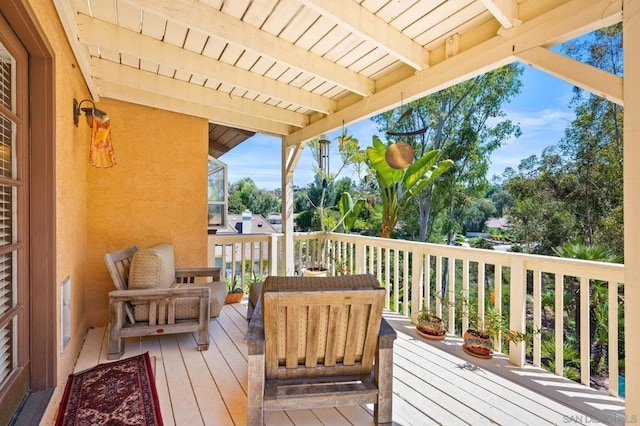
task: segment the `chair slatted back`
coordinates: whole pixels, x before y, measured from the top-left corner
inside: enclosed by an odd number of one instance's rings
[[[137,246],[132,246],[115,252],[104,254],[104,260],[115,287],[119,290],[127,290],[128,286],[129,270],[134,253],[139,250]]]
[[[265,336],[265,358],[267,379],[287,379],[324,376],[344,376],[370,374],[373,362],[382,315],[385,293],[383,288],[365,287],[361,288],[325,288],[305,290],[275,289],[267,289],[263,295],[263,312]]]

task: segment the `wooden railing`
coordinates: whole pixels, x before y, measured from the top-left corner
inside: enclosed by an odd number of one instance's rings
[[[481,319],[489,308],[508,316],[510,329],[516,331],[543,330],[524,343],[507,345],[501,335],[497,347],[508,353],[512,364],[521,365],[527,361],[538,367],[553,365],[555,374],[562,375],[565,367],[564,352],[568,340],[579,342],[579,360],[580,382],[590,386],[592,349],[601,350],[605,341],[608,360],[609,393],[618,396],[619,350],[618,343],[621,335],[619,316],[623,309],[623,265],[478,249],[333,233],[295,233],[294,273],[299,274],[306,268],[324,266],[330,275],[349,273],[372,273],[386,288],[386,308],[411,317],[413,321],[423,305],[444,319],[449,332],[460,335],[469,325],[469,304]],[[269,235],[216,235],[210,237],[210,265],[221,266],[221,259],[227,259],[223,275],[231,278],[240,274],[242,280],[254,273],[262,277],[287,270],[280,257],[283,234]],[[565,314],[569,305],[578,313],[575,318],[576,330],[565,331]],[[464,296],[466,308],[461,311],[453,307]],[[591,347],[595,338],[600,339],[600,348]],[[596,313],[597,322],[590,317]]]

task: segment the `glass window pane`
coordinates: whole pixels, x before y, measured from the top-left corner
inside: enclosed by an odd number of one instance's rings
[[[224,219],[224,204],[208,204],[208,226],[221,226],[225,223],[223,221]]]
[[[15,61],[0,42],[0,103],[15,113],[15,101],[13,97],[15,81]]]
[[[14,208],[13,201],[15,196],[16,188],[12,186],[4,184],[0,184],[0,246],[5,246],[16,242],[14,238],[15,233],[14,230],[15,223],[14,222]],[[0,256],[0,261],[2,260]]]
[[[17,304],[16,296],[17,298],[13,271],[14,269],[12,253],[8,253],[0,256],[0,315],[5,313]]]
[[[0,114],[0,174],[1,176],[15,179],[13,163],[13,155],[15,152],[15,145],[16,125],[9,118],[2,114]]]

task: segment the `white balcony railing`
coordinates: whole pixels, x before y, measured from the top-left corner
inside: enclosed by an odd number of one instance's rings
[[[580,381],[589,387],[591,379],[591,359],[605,344],[610,394],[618,397],[619,351],[618,343],[622,333],[619,314],[623,308],[623,265],[503,252],[334,233],[295,233],[294,271],[298,275],[304,268],[326,266],[331,276],[343,273],[372,273],[386,287],[386,308],[414,318],[423,304],[444,319],[450,333],[459,334],[469,326],[468,310],[461,312],[450,307],[462,293],[473,305],[481,319],[489,307],[508,314],[510,329],[523,332],[528,328],[544,330],[523,344],[506,346],[500,336],[497,347],[508,353],[511,362],[519,366],[526,361],[543,368],[543,360],[555,366],[555,373],[563,376],[565,343],[570,340],[579,342],[579,359]],[[223,277],[245,284],[253,278],[281,273],[286,270],[281,253],[283,235],[211,235],[209,241],[209,265],[221,266],[224,258]],[[569,304],[576,313],[574,330],[565,330],[566,313]],[[597,323],[590,318],[595,309],[598,315]],[[599,339],[600,347],[592,345],[593,339]],[[449,303],[441,303],[443,294]]]

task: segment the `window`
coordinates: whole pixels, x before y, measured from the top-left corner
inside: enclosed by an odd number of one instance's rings
[[[227,165],[215,158],[210,156],[208,162],[208,229],[211,230],[224,227],[226,223],[227,209]]]

